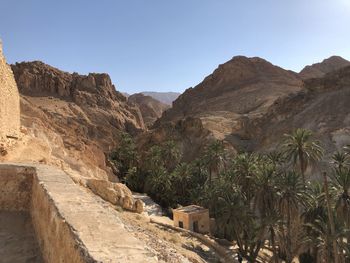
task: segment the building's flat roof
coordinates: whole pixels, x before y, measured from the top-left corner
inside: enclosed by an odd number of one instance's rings
[[[183,207],[173,210],[177,212],[190,213],[194,213],[207,211],[209,209],[204,208],[200,206],[194,205],[191,205]]]

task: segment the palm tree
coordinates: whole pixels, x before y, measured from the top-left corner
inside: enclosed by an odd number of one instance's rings
[[[347,153],[341,152],[337,152],[332,155],[332,159],[331,163],[336,166],[337,169],[341,169],[345,166],[349,166],[349,155]]]
[[[326,172],[323,173],[324,183],[325,193],[326,199],[326,203],[328,219],[330,231],[330,235],[332,239],[332,243],[333,251],[334,262],[337,263],[339,262],[338,253],[339,252],[337,244],[337,240],[335,237],[335,220],[333,213],[332,213],[330,196],[329,191],[328,183],[328,179],[326,173]]]
[[[152,173],[147,177],[151,192],[153,198],[161,203],[162,206],[167,207],[172,206],[175,204],[174,195],[173,181],[172,174],[169,174],[166,169],[162,166],[161,166],[157,169],[152,171]]]
[[[350,231],[350,196],[349,192],[350,186],[350,167],[337,167],[334,171],[331,178],[336,191],[334,195],[335,201],[335,208],[337,215],[338,219],[344,224],[344,227]],[[350,232],[347,236],[347,243],[350,247]]]
[[[295,166],[299,162],[300,171],[303,181],[305,186],[305,172],[307,168],[310,161],[317,161],[321,159],[323,155],[323,150],[319,142],[313,139],[313,133],[309,130],[299,128],[299,129],[295,130],[292,134],[285,134],[285,139],[282,146],[285,154],[287,158],[293,161]]]
[[[119,175],[122,179],[123,178],[125,177],[129,169],[130,169],[137,166],[138,158],[137,152],[136,149],[136,145],[134,142],[133,138],[127,133],[124,132],[119,135],[119,144],[116,150],[111,154],[110,158],[114,163],[118,169],[119,171]]]
[[[285,162],[285,157],[283,152],[279,151],[271,151],[273,152],[269,152],[266,156],[267,160],[276,168],[279,166],[283,165]]]
[[[254,187],[255,186],[253,182],[256,175],[258,171],[258,165],[261,160],[260,156],[255,154],[247,153],[241,153],[234,157],[231,163],[230,168],[228,172],[228,175],[235,184],[241,186],[241,190],[245,193],[246,197],[247,203],[250,203],[254,195],[255,190]]]
[[[258,170],[254,179],[253,177],[255,186],[254,205],[259,213],[259,217],[261,221],[261,225],[266,225],[268,231],[270,236],[271,244],[273,255],[274,262],[277,263],[279,262],[276,243],[276,227],[279,220],[280,216],[276,207],[276,203],[277,199],[275,183],[276,175],[276,163],[272,162],[262,162],[262,164]]]
[[[336,263],[345,261],[341,261],[344,257],[344,253],[338,251],[346,251],[348,254],[347,248],[343,246],[342,240],[347,231],[344,228],[338,224],[335,224],[333,231],[331,228],[327,218],[318,217],[320,218],[314,220],[313,223],[309,223],[305,224],[306,228],[314,234],[313,236],[308,236],[304,242],[311,243],[313,247],[316,247],[316,259],[312,262],[332,262]],[[334,217],[333,213],[331,216]]]
[[[205,152],[204,158],[205,158],[209,173],[209,179],[208,177],[209,184],[211,184],[213,177],[218,175],[223,168],[225,164],[226,154],[224,145],[223,141],[217,140],[208,145],[208,146]]]
[[[298,251],[299,244],[297,243],[298,231],[299,217],[300,209],[299,211],[300,205],[303,201],[305,193],[305,188],[300,179],[300,175],[293,171],[287,171],[279,175],[276,180],[277,196],[277,207],[281,216],[282,216],[283,220],[280,225],[280,241],[281,247],[284,251],[286,255],[286,262],[291,263],[293,259]],[[294,228],[296,231],[292,232]]]
[[[161,148],[162,150],[162,157],[164,161],[165,166],[168,170],[170,172],[174,169],[180,160],[181,158],[181,154],[180,150],[178,146],[174,141],[171,140],[164,143]]]
[[[184,205],[189,202],[190,190],[191,189],[195,187],[191,185],[192,173],[192,168],[190,164],[186,163],[181,163],[177,165],[177,166],[174,170],[172,174],[173,174],[174,185],[176,189],[176,193],[178,202],[182,205]]]
[[[149,150],[146,155],[147,162],[145,164],[150,173],[152,173],[152,171],[157,170],[157,168],[165,166],[164,165],[164,163],[162,153],[162,149],[160,146],[156,145],[153,145]]]
[[[319,242],[320,242],[318,229],[314,228],[315,224],[318,228],[320,226],[318,220],[327,221],[327,212],[325,202],[325,198],[324,187],[321,182],[315,181],[306,189],[307,193],[304,197],[304,210],[302,214],[306,236],[304,242],[308,250],[304,253],[312,257],[313,262],[317,262],[320,258],[320,250],[321,248]]]
[[[261,224],[260,218],[254,213],[253,207],[247,205],[246,197],[244,192],[241,192],[240,187],[227,180],[227,178],[219,178],[216,183],[212,188],[214,193],[212,197],[215,202],[216,210],[215,217],[222,233],[226,238],[235,240],[242,256],[250,262],[257,262],[256,259],[262,247],[263,247],[267,231],[266,224]]]

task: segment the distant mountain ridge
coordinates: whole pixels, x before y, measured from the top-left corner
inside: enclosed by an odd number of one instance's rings
[[[147,96],[141,93],[137,93],[128,97],[128,103],[130,104],[134,104],[139,107],[140,110],[142,115],[143,120],[145,123],[147,127],[151,127],[156,120],[160,117],[161,117],[162,113],[169,108],[170,108],[170,106],[161,102],[150,96]]]
[[[182,93],[174,92],[157,92],[149,91],[145,91],[143,92],[139,92],[147,96],[150,96],[159,101],[163,103],[168,105],[172,105],[172,102],[176,100],[179,96]]]

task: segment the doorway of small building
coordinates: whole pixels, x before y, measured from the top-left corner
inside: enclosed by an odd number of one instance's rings
[[[181,221],[179,221],[179,227],[182,228],[183,228],[183,222]]]
[[[195,232],[199,232],[198,221],[194,221],[193,224],[193,231]]]

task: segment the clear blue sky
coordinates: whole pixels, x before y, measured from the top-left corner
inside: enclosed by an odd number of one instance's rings
[[[5,53],[9,62],[39,60],[64,70],[85,74],[89,72],[105,72],[109,73],[117,89],[131,93],[145,90],[160,91],[181,91],[200,82],[220,64],[237,55],[259,56],[287,69],[299,71],[304,65],[319,61],[334,54],[350,59],[350,0],[165,0],[0,0],[0,36],[3,40]]]

